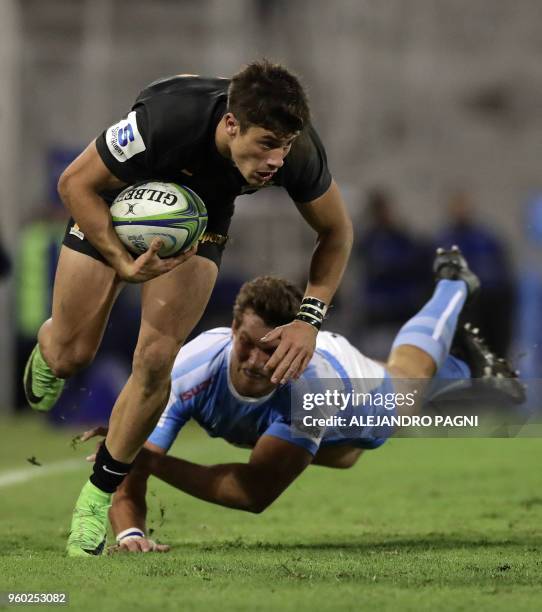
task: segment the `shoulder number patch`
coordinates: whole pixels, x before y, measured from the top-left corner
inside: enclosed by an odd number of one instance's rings
[[[120,162],[125,162],[135,155],[144,151],[146,147],[142,137],[138,129],[136,111],[131,111],[126,118],[108,128],[105,139],[109,150],[114,157]]]

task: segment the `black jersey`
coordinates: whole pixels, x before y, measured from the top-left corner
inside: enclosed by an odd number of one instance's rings
[[[215,142],[215,129],[226,111],[228,79],[181,75],[157,81],[142,91],[126,117],[102,133],[96,140],[97,149],[104,163],[115,176],[129,184],[150,180],[159,180],[187,185],[203,199],[209,212],[208,230],[226,234],[233,208],[233,201],[236,196],[257,191],[256,187],[249,185],[232,162],[219,154]],[[282,166],[267,185],[283,186],[295,202],[310,202],[326,192],[331,182],[324,148],[312,125],[307,127],[294,142]]]

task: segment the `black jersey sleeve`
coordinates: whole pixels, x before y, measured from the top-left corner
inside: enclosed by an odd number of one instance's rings
[[[150,162],[152,153],[151,149],[147,110],[143,105],[139,105],[125,117],[105,130],[96,140],[97,150],[102,160],[113,175],[129,184],[144,180],[152,179],[152,166]]]
[[[129,183],[145,180],[174,180],[185,165],[202,155],[214,135],[215,117],[218,108],[225,104],[227,80],[180,76],[164,79],[153,83],[139,94],[131,111],[126,117],[103,132],[96,141],[98,151],[105,164],[116,177]]]
[[[286,158],[284,168],[284,186],[292,199],[297,202],[309,202],[323,195],[329,188],[332,178],[327,165],[327,158],[325,149],[315,129],[310,125],[295,141],[289,154]]]

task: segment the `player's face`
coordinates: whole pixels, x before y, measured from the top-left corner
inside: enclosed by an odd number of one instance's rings
[[[279,340],[268,343],[261,342],[261,338],[267,334],[272,328],[268,327],[259,316],[249,309],[244,312],[240,323],[234,322],[232,327],[233,335],[233,343],[230,366],[231,381],[239,394],[250,397],[261,397],[271,392],[276,385],[270,382],[271,373],[264,370],[264,366],[279,344]]]
[[[229,146],[232,160],[247,182],[256,187],[260,187],[271,181],[274,175],[284,164],[284,160],[291,148],[292,144],[298,133],[279,138],[272,132],[262,127],[256,126],[250,126],[242,133],[239,124],[235,119],[230,119],[228,133],[230,137]]]

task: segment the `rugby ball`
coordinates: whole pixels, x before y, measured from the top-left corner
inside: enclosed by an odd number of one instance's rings
[[[162,238],[163,246],[158,253],[160,257],[168,257],[189,249],[195,244],[206,229],[207,221],[207,211],[203,202],[196,193],[187,187],[173,183],[157,182],[149,182],[131,186],[123,190],[114,200],[110,209],[114,228],[120,239],[129,251],[137,255],[147,251],[154,237]]]

